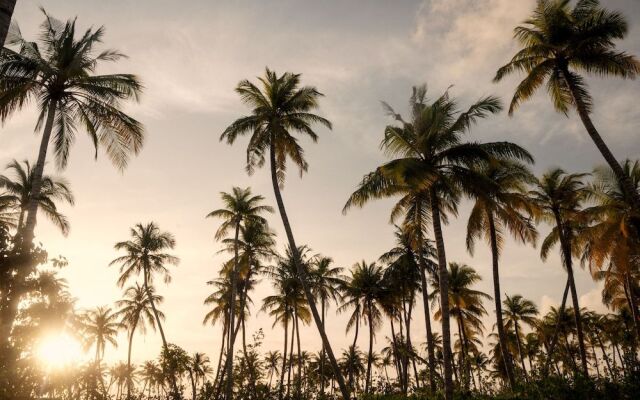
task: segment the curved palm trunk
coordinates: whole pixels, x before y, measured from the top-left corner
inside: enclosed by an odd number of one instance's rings
[[[17,0],[2,0],[0,3],[0,48],[5,42],[6,38],[15,6]]]
[[[160,333],[163,344],[164,351],[168,353],[169,350],[165,334],[160,320],[159,315],[154,302],[148,283],[148,268],[145,268],[144,275],[144,285],[146,293],[153,311],[157,326]],[[175,374],[171,373],[170,378],[171,383],[173,392],[172,396],[177,397],[178,395],[178,389]]]
[[[319,398],[324,400],[325,373],[324,375],[325,353],[325,348],[323,342],[322,346],[320,358],[320,394]],[[325,316],[326,312],[325,307],[326,300],[323,296],[321,299],[321,307],[322,325],[325,326]]]
[[[193,376],[193,373],[191,369],[190,370],[189,368],[188,373],[190,379],[192,391],[192,400],[196,400],[196,384],[195,380]]]
[[[523,369],[524,378],[528,381],[528,377],[527,372],[525,365],[523,352],[522,351],[522,347],[520,339],[519,327],[517,323],[517,321],[514,325],[515,332],[516,338],[516,342],[522,369]]]
[[[234,267],[231,276],[231,287],[230,310],[230,326],[234,326],[235,312],[235,306],[236,288],[238,264],[238,243],[240,224],[240,220],[236,221],[234,240]],[[230,336],[228,350],[229,348],[226,366],[226,374],[227,378],[226,389],[226,400],[232,400],[233,394],[233,368],[234,344],[236,335],[235,333]]]
[[[497,244],[495,223],[492,212],[488,212],[487,215],[489,224],[490,236],[490,243],[492,255],[493,287],[494,285],[494,298],[496,310],[496,324],[498,333],[500,348],[505,369],[511,390],[515,389],[515,380],[511,355],[507,346],[507,340],[502,315],[502,307],[500,283],[499,272],[499,257]]]
[[[293,369],[293,365],[294,347],[296,332],[296,324],[295,317],[292,324],[292,328],[290,346],[289,361],[287,375],[287,387],[286,396],[288,399],[290,395],[291,381],[291,376]]]
[[[588,366],[581,320],[581,315],[573,271],[572,262],[572,256],[570,232],[565,229],[562,219],[558,210],[554,210],[554,214],[559,233],[560,242],[564,255],[565,265],[567,270],[574,312],[574,319],[576,327],[583,374],[588,378]]]
[[[353,390],[354,388],[353,382],[354,374],[353,367],[353,363],[349,363],[348,374],[348,387]],[[355,332],[354,339],[352,345],[353,350],[355,351],[359,332],[359,318],[357,318],[356,321],[355,328]]]
[[[570,285],[569,279],[567,279],[560,307],[558,313],[558,322],[555,328],[553,336],[549,347],[547,351],[547,358],[544,365],[542,376],[546,376],[548,369],[550,363],[553,357],[555,347],[557,343],[559,336],[561,323],[564,313]]]
[[[127,389],[127,399],[131,399],[131,389],[132,383],[131,374],[132,376],[131,365],[132,343],[135,330],[137,326],[136,322],[132,327],[129,338],[128,349],[127,366],[128,370]]]
[[[435,375],[435,354],[432,329],[431,326],[429,302],[428,299],[429,295],[426,277],[426,272],[427,266],[421,251],[419,256],[421,281],[424,313],[426,331],[428,356],[429,380],[430,390],[433,394],[436,390]]]
[[[445,400],[453,400],[453,394],[452,369],[450,334],[450,320],[448,290],[448,277],[447,264],[443,237],[442,233],[440,212],[435,190],[431,188],[430,195],[432,221],[438,256],[439,274],[440,301],[442,321],[442,337],[444,372],[444,377]]]
[[[367,366],[365,386],[365,395],[369,394],[369,390],[371,385],[371,367],[372,363],[373,343],[373,338],[374,334],[373,330],[372,321],[371,311],[370,308],[367,314],[369,329],[369,344],[368,353]]]
[[[300,257],[286,212],[278,183],[276,167],[275,148],[272,137],[270,148],[270,159],[272,183],[280,215],[283,222],[289,245],[293,254],[298,273],[307,301],[312,312],[313,318],[321,337],[323,345],[324,345],[332,367],[335,378],[340,388],[343,400],[350,400],[349,391],[347,387],[326,334],[324,325],[323,325],[311,291],[307,279],[307,274],[305,269],[300,261]]]
[[[218,360],[216,371],[216,374],[214,380],[214,387],[217,387],[219,384],[220,373],[222,364],[222,358],[226,347],[228,331],[228,322],[225,321],[223,327],[223,333],[222,337],[220,350]]]
[[[593,124],[586,106],[578,90],[571,79],[565,79],[566,84],[570,90],[575,103],[578,114],[587,132],[605,160],[614,173],[619,182],[621,182],[626,192],[630,195],[633,205],[636,210],[640,210],[640,196],[635,189],[629,177],[624,172],[621,166]],[[561,66],[562,73],[566,76],[570,74],[567,66]]]
[[[297,344],[297,348],[298,360],[297,359],[298,378],[296,383],[296,387],[297,399],[301,399],[302,380],[303,372],[302,367],[301,346],[300,337],[299,324],[299,320],[297,312],[294,308],[295,316],[296,340]]]

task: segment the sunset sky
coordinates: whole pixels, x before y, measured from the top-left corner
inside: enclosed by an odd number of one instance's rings
[[[172,271],[173,281],[168,285],[158,283],[158,292],[165,297],[166,338],[191,352],[200,351],[216,357],[222,328],[201,325],[207,309],[202,303],[210,291],[205,282],[216,277],[223,258],[213,237],[219,222],[204,216],[221,205],[218,192],[249,186],[275,206],[268,171],[262,170],[249,177],[244,170],[246,139],[231,147],[218,141],[225,126],[248,111],[233,90],[239,80],[263,74],[264,68],[302,73],[302,83],[314,85],[324,94],[319,112],[335,124],[332,132],[318,126],[319,144],[303,141],[310,167],[301,180],[291,167],[283,195],[297,242],[334,259],[337,265],[347,268],[361,260],[374,261],[393,244],[393,228],[389,223],[390,200],[376,202],[342,216],[341,208],[362,177],[386,159],[378,148],[385,125],[391,123],[379,104],[382,99],[405,115],[412,85],[427,83],[432,98],[440,95],[448,86],[463,108],[483,95],[496,94],[507,104],[518,80],[516,76],[494,85],[491,80],[497,68],[504,64],[516,49],[511,30],[531,13],[535,0],[315,1],[171,1],[19,0],[14,15],[26,39],[35,39],[42,16],[39,5],[61,20],[77,16],[80,27],[105,25],[104,47],[122,50],[130,58],[104,67],[100,72],[124,72],[138,74],[146,87],[140,103],[127,108],[147,128],[144,151],[121,173],[101,153],[95,161],[89,138],[79,133],[66,171],[56,171],[52,161],[46,170],[69,179],[77,205],[63,208],[71,223],[71,233],[65,238],[41,216],[36,234],[52,256],[67,256],[70,265],[62,271],[79,309],[113,304],[123,293],[116,285],[118,269],[107,265],[117,256],[113,243],[128,239],[129,228],[136,223],[154,221],[175,235],[181,264]],[[602,161],[576,115],[556,115],[544,89],[511,117],[504,112],[479,124],[471,136],[479,141],[510,140],[528,149],[536,157],[536,174],[556,165],[572,172],[589,171]],[[594,122],[618,158],[640,158],[639,81],[588,78],[595,102]],[[556,255],[543,263],[537,250],[508,241],[502,259],[502,288],[508,294],[518,293],[535,301],[544,311],[559,301],[567,278]],[[1,130],[0,166],[15,158],[35,160],[40,134],[33,134],[36,116],[34,107],[15,114]],[[488,246],[478,245],[473,259],[466,253],[464,239],[469,207],[466,201],[459,215],[444,231],[449,260],[471,264],[484,278],[477,288],[492,294]],[[283,332],[264,314],[257,313],[262,298],[271,292],[270,283],[264,279],[252,296],[256,306],[248,325],[248,335],[263,327],[266,349],[281,349]],[[622,11],[630,22],[630,33],[618,48],[640,56],[640,3],[636,0],[602,0],[605,7]],[[577,271],[577,284],[583,306],[603,311],[599,290],[585,270]],[[133,348],[134,361],[155,357],[160,349],[160,335],[137,336]],[[335,352],[349,345],[353,334],[344,335],[346,316],[330,319],[328,330]],[[303,349],[317,350],[320,343],[314,326],[305,327]],[[419,307],[413,327],[413,342],[424,342],[424,324]],[[107,347],[106,361],[126,358],[124,335],[118,350]],[[280,216],[272,215],[269,222],[279,236],[279,249],[284,248]],[[487,333],[493,325],[493,305],[488,303]],[[378,347],[389,333],[386,326],[378,332]]]

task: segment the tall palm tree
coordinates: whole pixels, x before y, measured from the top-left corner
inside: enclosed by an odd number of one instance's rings
[[[507,330],[513,328],[515,335],[521,366],[526,377],[527,372],[524,361],[524,352],[521,337],[524,336],[522,331],[521,322],[531,327],[535,326],[537,322],[538,309],[535,304],[531,301],[518,294],[511,296],[506,296],[504,303],[504,317],[506,320],[506,326]]]
[[[126,168],[129,157],[142,149],[144,135],[142,125],[133,118],[122,111],[123,100],[138,99],[142,87],[136,75],[126,74],[99,75],[94,72],[101,63],[118,61],[124,55],[116,50],[96,50],[104,34],[104,28],[89,29],[83,33],[77,32],[76,19],[60,22],[43,11],[45,18],[41,26],[41,41],[37,43],[24,40],[17,26],[0,55],[0,121],[4,122],[17,111],[37,99],[39,114],[35,130],[42,130],[42,138],[37,160],[33,172],[31,200],[27,208],[28,212],[22,234],[25,245],[30,245],[35,227],[39,195],[42,188],[42,178],[49,145],[53,141],[56,162],[59,168],[66,167],[70,148],[80,127],[85,129],[97,151],[101,146],[117,168]]]
[[[342,293],[344,300],[339,310],[353,309],[355,313],[361,314],[365,319],[369,328],[369,345],[367,359],[367,368],[365,378],[365,394],[369,394],[369,389],[371,385],[371,370],[373,347],[373,343],[376,329],[380,326],[382,317],[381,306],[385,293],[383,282],[384,275],[381,267],[375,263],[368,263],[363,260],[362,262],[355,264],[351,272],[351,276],[346,281],[343,286]]]
[[[343,268],[332,266],[333,262],[332,258],[317,254],[312,261],[312,268],[310,273],[314,295],[316,299],[320,301],[321,309],[322,324],[325,325],[326,310],[328,306],[328,301],[331,300],[337,302],[340,297],[340,293],[339,289],[344,281],[342,274]],[[325,349],[323,345],[321,350],[319,364],[320,386],[320,396],[324,397],[325,381],[325,375],[324,371],[325,363]]]
[[[349,400],[349,393],[330,345],[316,305],[314,301],[308,275],[300,259],[292,230],[285,208],[280,189],[284,184],[286,172],[286,162],[289,157],[299,168],[301,173],[307,170],[308,165],[304,157],[304,151],[292,133],[299,133],[307,136],[316,142],[317,136],[311,125],[318,123],[330,129],[332,125],[328,120],[313,113],[318,107],[318,98],[323,95],[315,88],[310,86],[300,87],[300,74],[286,73],[280,76],[267,68],[264,77],[259,78],[262,89],[246,79],[237,85],[236,91],[245,103],[252,108],[251,114],[237,119],[221,134],[221,139],[232,145],[239,135],[251,134],[247,150],[247,170],[250,174],[258,167],[264,166],[265,156],[269,157],[272,184],[278,208],[285,230],[289,246],[292,250],[301,282],[315,322],[328,355],[344,400]]]
[[[469,252],[473,254],[475,242],[482,237],[486,238],[490,245],[492,256],[492,265],[496,322],[500,346],[503,353],[502,359],[505,363],[505,371],[512,389],[515,385],[511,356],[508,352],[502,318],[500,281],[499,274],[499,258],[504,242],[504,232],[506,231],[517,240],[524,243],[536,243],[537,233],[530,217],[534,211],[529,202],[526,194],[527,184],[535,182],[535,178],[524,164],[508,160],[493,160],[488,163],[478,167],[478,172],[492,184],[485,189],[475,193],[475,202],[468,220],[466,245]]]
[[[458,326],[458,335],[460,340],[461,360],[461,372],[468,374],[468,366],[469,348],[472,342],[469,336],[475,332],[482,333],[483,325],[481,318],[487,314],[483,304],[483,300],[492,298],[489,295],[481,291],[473,289],[472,286],[481,280],[480,275],[471,267],[467,265],[453,262],[449,264],[448,277],[449,278],[448,295],[451,315],[456,319]],[[438,285],[432,295],[432,301],[437,308],[439,292],[440,289]],[[442,306],[435,313],[436,320],[442,318]]]
[[[234,249],[233,268],[231,272],[231,293],[230,304],[235,303],[236,294],[237,276],[239,268],[239,238],[241,226],[249,222],[254,222],[265,223],[264,218],[260,214],[266,212],[273,212],[272,207],[260,204],[265,198],[259,195],[252,195],[250,188],[243,189],[238,187],[234,187],[231,193],[221,192],[221,197],[225,207],[220,209],[215,210],[208,214],[206,217],[221,218],[223,221],[216,233],[216,239],[220,240],[227,234],[230,229],[234,229]],[[228,353],[226,369],[227,380],[226,395],[227,400],[232,400],[233,380],[233,349],[236,335],[232,332],[229,336]],[[229,324],[233,328],[235,320],[235,307],[230,308]]]
[[[510,115],[523,102],[529,99],[545,82],[555,109],[566,115],[570,108],[575,108],[587,132],[617,178],[631,195],[635,209],[640,209],[640,196],[633,191],[631,182],[593,124],[590,115],[593,105],[587,85],[581,73],[596,74],[600,76],[614,76],[626,79],[634,79],[640,71],[640,62],[630,54],[617,50],[614,41],[625,38],[628,30],[626,19],[620,12],[613,12],[601,7],[598,0],[578,0],[572,9],[569,0],[539,0],[533,13],[523,24],[514,28],[514,37],[522,47],[508,63],[497,71],[494,81],[499,81],[509,74],[522,71],[526,76],[516,89],[509,110]]]
[[[158,304],[162,303],[164,297],[154,294],[154,287],[150,288],[151,297],[149,297],[145,288],[136,283],[135,286],[131,286],[126,289],[122,299],[116,302],[118,309],[117,314],[120,318],[120,323],[128,332],[128,341],[127,364],[128,368],[131,369],[131,362],[132,346],[134,334],[137,328],[143,334],[145,334],[147,324],[155,331],[155,320],[151,303]],[[131,398],[132,381],[127,383],[127,399]],[[160,319],[164,320],[164,314],[158,309],[158,314]]]
[[[21,163],[15,160],[8,164],[6,168],[12,172],[14,176],[0,175],[0,189],[4,190],[3,200],[11,204],[17,214],[17,228],[19,232],[24,225],[26,212],[31,199],[34,176],[34,171],[29,162],[25,160]],[[40,210],[66,235],[69,230],[69,224],[67,218],[59,212],[56,202],[60,201],[73,205],[74,203],[74,197],[67,181],[63,178],[43,175],[41,179],[41,187],[37,202]]]
[[[638,340],[640,340],[640,319],[637,294],[640,269],[636,261],[640,255],[640,234],[635,228],[635,223],[640,217],[640,209],[633,208],[633,203],[630,195],[612,170],[606,167],[599,167],[594,170],[594,182],[589,187],[589,194],[595,205],[585,210],[594,224],[581,232],[580,238],[586,241],[583,259],[589,262],[592,275],[596,280],[604,280],[605,284],[603,300],[608,301],[616,310],[622,307],[630,309]],[[622,167],[624,173],[630,180],[636,192],[640,191],[640,161],[625,160]],[[614,301],[616,298],[625,300],[621,304]],[[614,295],[617,291],[621,296]]]
[[[163,231],[153,222],[145,224],[136,224],[130,231],[131,240],[116,243],[114,247],[117,250],[123,250],[126,254],[114,259],[109,265],[120,264],[120,276],[117,283],[121,287],[132,278],[141,274],[143,278],[143,284],[149,303],[153,312],[156,324],[161,335],[164,351],[168,353],[167,340],[161,322],[161,318],[154,301],[152,286],[155,275],[162,275],[165,283],[169,283],[172,277],[166,265],[175,265],[179,264],[179,258],[164,252],[175,248],[176,241],[170,232]],[[175,376],[170,377],[174,395],[178,390]]]
[[[118,315],[109,307],[100,306],[95,309],[85,312],[82,317],[81,324],[86,348],[95,346],[95,363],[99,364],[103,358],[106,347],[108,343],[117,348],[117,343],[116,336],[121,325],[118,321]]]
[[[544,240],[541,249],[541,257],[545,259],[553,245],[559,242],[560,246],[561,257],[568,274],[568,285],[571,292],[572,301],[575,312],[575,324],[577,332],[583,374],[588,377],[588,367],[581,324],[579,301],[574,277],[573,264],[573,258],[576,232],[584,223],[583,219],[582,204],[587,198],[588,193],[582,180],[586,174],[568,174],[561,169],[556,168],[545,173],[538,181],[535,188],[529,192],[532,202],[539,210],[542,219],[553,225],[553,229]],[[560,308],[560,315],[564,309],[564,300]]]
[[[344,211],[353,206],[362,206],[371,199],[391,197],[424,190],[436,244],[438,260],[438,269],[441,298],[445,397],[449,400],[453,398],[452,368],[449,315],[447,269],[445,248],[441,225],[448,221],[447,214],[457,215],[457,206],[462,191],[469,191],[470,187],[486,181],[476,174],[471,167],[492,158],[507,158],[530,159],[529,155],[519,147],[507,142],[486,143],[464,142],[463,137],[477,121],[501,110],[501,105],[497,98],[490,96],[481,99],[463,112],[458,111],[456,102],[447,92],[431,103],[426,102],[426,86],[414,87],[410,101],[411,119],[406,121],[390,107],[385,106],[399,124],[387,126],[381,146],[385,152],[398,158],[386,163],[364,177],[358,188],[351,196],[345,206]]]

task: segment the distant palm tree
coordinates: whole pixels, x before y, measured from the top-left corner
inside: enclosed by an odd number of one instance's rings
[[[119,308],[117,314],[120,318],[120,322],[123,327],[128,330],[128,342],[127,365],[131,370],[131,362],[132,346],[134,334],[138,327],[141,334],[146,334],[146,328],[147,324],[155,331],[155,320],[151,303],[158,304],[162,303],[164,297],[154,294],[155,289],[150,287],[151,298],[149,297],[145,288],[136,283],[135,286],[128,287],[124,292],[123,299],[116,302],[116,304]],[[127,399],[131,398],[132,381],[127,383]],[[164,320],[164,314],[159,310],[157,310],[160,319]]]
[[[456,101],[446,92],[428,105],[426,97],[426,86],[414,87],[410,102],[411,118],[408,122],[387,105],[387,110],[400,124],[386,127],[381,147],[390,155],[399,157],[386,163],[364,177],[357,190],[350,196],[343,211],[353,206],[362,206],[372,199],[383,198],[426,190],[425,199],[429,201],[428,214],[431,220],[438,256],[438,269],[441,298],[445,398],[449,400],[453,398],[452,364],[448,298],[447,263],[441,224],[448,221],[447,214],[457,215],[457,205],[461,196],[461,190],[470,191],[471,186],[485,181],[470,167],[494,158],[530,159],[530,155],[514,144],[506,142],[487,143],[465,142],[463,137],[477,121],[502,110],[498,98],[490,96],[481,99],[463,112],[458,111]]]
[[[13,176],[0,175],[0,189],[5,191],[2,195],[2,200],[17,213],[17,228],[19,232],[24,224],[24,220],[31,197],[34,177],[34,173],[30,163],[26,160],[21,163],[14,160],[7,165],[7,169],[13,172]],[[74,197],[67,181],[62,178],[45,175],[41,179],[41,187],[38,202],[39,209],[66,235],[69,230],[69,224],[67,218],[59,212],[56,203],[58,200],[73,205],[74,203]]]
[[[479,173],[488,181],[489,185],[475,194],[475,203],[470,214],[467,226],[467,237],[466,242],[468,251],[473,254],[476,240],[485,237],[490,245],[492,256],[494,296],[496,311],[496,323],[500,346],[505,364],[505,369],[512,391],[515,387],[515,379],[512,365],[511,356],[508,352],[502,318],[500,281],[499,276],[499,258],[504,242],[504,232],[506,231],[517,240],[524,243],[536,243],[537,233],[531,218],[534,212],[527,196],[527,185],[535,182],[535,178],[526,166],[517,162],[506,160],[493,160],[488,163],[477,168]]]
[[[17,26],[0,55],[0,117],[0,121],[5,121],[17,111],[37,99],[39,114],[36,130],[44,130],[36,164],[33,168],[32,191],[22,234],[25,245],[30,245],[33,238],[39,196],[42,189],[42,179],[49,143],[53,139],[56,160],[58,167],[64,168],[67,164],[70,148],[80,125],[85,129],[97,151],[98,147],[102,147],[116,167],[124,169],[131,154],[136,154],[141,150],[143,142],[143,129],[140,123],[122,111],[122,101],[130,99],[137,100],[142,88],[137,76],[129,74],[117,74],[99,75],[95,73],[97,66],[104,62],[113,62],[122,58],[123,54],[115,50],[96,51],[96,46],[101,42],[105,28],[89,29],[76,38],[76,19],[60,22],[43,11],[45,19],[41,26],[41,41],[37,43],[24,40]]]
[[[159,378],[162,372],[156,362],[151,360],[152,361],[146,361],[142,366],[140,374],[141,379],[145,383],[142,392],[144,392],[145,387],[148,391],[147,394],[147,398],[150,398],[152,389],[156,391],[158,395],[157,390],[159,385],[161,385],[161,382]]]
[[[221,197],[225,207],[211,212],[206,217],[221,218],[223,221],[216,233],[216,239],[220,240],[226,236],[227,232],[231,229],[235,230],[233,246],[234,251],[233,266],[231,273],[231,293],[230,304],[235,303],[236,296],[237,276],[239,268],[239,238],[241,226],[249,222],[265,223],[264,218],[260,214],[266,212],[273,212],[272,207],[260,204],[265,198],[259,195],[252,195],[250,188],[243,189],[238,187],[234,187],[231,193],[221,192]],[[229,336],[228,353],[226,369],[227,380],[226,399],[231,400],[233,387],[233,351],[235,339],[235,333],[231,332]],[[229,323],[231,327],[235,326],[235,308],[231,306],[230,310]]]
[[[102,306],[84,313],[81,319],[81,324],[85,341],[85,345],[87,348],[95,346],[95,363],[99,364],[103,358],[107,343],[117,347],[117,341],[116,339],[118,331],[121,327],[121,323],[117,321],[118,317],[117,313],[114,313],[112,308]]]
[[[568,174],[560,169],[552,169],[544,174],[538,181],[534,189],[528,193],[532,202],[537,207],[542,218],[553,225],[553,229],[544,240],[541,247],[541,256],[544,260],[553,246],[559,242],[562,259],[568,275],[568,285],[570,289],[575,315],[575,324],[577,332],[583,374],[588,377],[588,367],[581,323],[579,303],[573,269],[573,259],[576,231],[584,225],[584,214],[582,210],[582,204],[587,199],[588,193],[582,180],[586,174]],[[560,307],[560,314],[563,314],[566,294]]]
[[[172,234],[161,230],[153,221],[147,224],[137,224],[130,230],[131,240],[119,242],[114,245],[116,250],[124,250],[126,254],[114,259],[109,265],[120,264],[120,276],[117,282],[120,287],[133,277],[142,274],[144,286],[156,323],[161,335],[164,350],[168,351],[167,342],[161,322],[161,318],[154,301],[153,293],[151,288],[153,283],[154,275],[158,274],[163,275],[164,283],[169,283],[172,277],[166,265],[175,265],[179,264],[179,258],[164,252],[174,248],[176,243]],[[175,376],[171,376],[171,381],[174,392],[178,392]]]
[[[521,338],[523,335],[520,324],[521,322],[533,328],[537,322],[538,309],[534,303],[520,295],[517,294],[512,296],[507,296],[503,303],[504,305],[504,309],[503,313],[506,321],[505,327],[508,330],[513,327],[522,368],[526,378],[527,372],[524,361],[524,352]]]
[[[269,351],[265,354],[264,359],[264,363],[266,368],[268,372],[269,379],[268,380],[268,388],[271,389],[272,385],[272,381],[273,375],[279,372],[279,364],[282,358],[278,350],[273,351]]]
[[[343,285],[342,291],[343,303],[338,310],[353,309],[351,321],[356,313],[363,316],[366,320],[369,328],[369,345],[367,357],[367,366],[365,378],[365,394],[369,394],[369,390],[371,385],[371,370],[373,347],[373,343],[376,329],[380,326],[382,317],[381,308],[381,304],[385,295],[385,289],[383,285],[383,278],[384,276],[382,268],[375,263],[368,263],[363,260],[362,262],[355,264],[351,271],[351,275]],[[356,318],[356,330],[358,323]],[[350,376],[353,374],[352,370]]]
[[[210,372],[209,361],[210,363],[209,357],[202,353],[196,352],[189,360],[188,364],[187,369],[191,383],[192,389],[192,399],[196,400],[196,394],[198,383],[202,378],[203,382],[205,378]]]
[[[221,139],[232,145],[238,136],[250,133],[251,137],[247,150],[247,170],[250,174],[258,167],[262,167],[266,161],[265,156],[269,157],[272,184],[279,212],[283,222],[289,246],[292,250],[307,301],[325,347],[344,400],[349,400],[349,393],[330,345],[313,297],[308,275],[302,263],[285,208],[280,189],[284,184],[286,172],[286,162],[289,157],[299,168],[301,173],[307,170],[308,166],[302,148],[292,133],[301,133],[316,141],[317,135],[312,128],[312,124],[318,123],[330,129],[332,124],[326,119],[311,112],[318,108],[318,98],[323,95],[311,86],[300,87],[300,74],[286,73],[280,76],[267,68],[264,77],[259,78],[262,88],[247,80],[241,81],[235,89],[244,102],[252,108],[252,113],[236,120],[221,134]]]
[[[513,72],[524,72],[527,76],[518,86],[513,97],[509,111],[510,115],[523,102],[531,98],[538,88],[547,82],[547,91],[556,110],[566,115],[570,108],[575,108],[590,137],[619,181],[623,183],[633,201],[634,207],[640,210],[640,195],[633,191],[631,182],[593,124],[589,114],[592,110],[592,99],[585,81],[579,72],[633,79],[640,73],[640,62],[633,56],[617,50],[614,41],[625,37],[628,30],[627,22],[620,12],[612,12],[601,7],[598,0],[578,0],[572,9],[568,0],[539,0],[532,16],[514,30],[514,35],[522,47],[508,63],[497,71],[494,81],[499,81]]]

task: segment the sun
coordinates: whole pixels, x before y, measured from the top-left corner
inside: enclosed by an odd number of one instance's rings
[[[38,348],[38,357],[45,366],[52,369],[64,368],[78,363],[83,357],[84,353],[82,347],[78,341],[66,333],[58,333],[46,336],[42,339]]]

